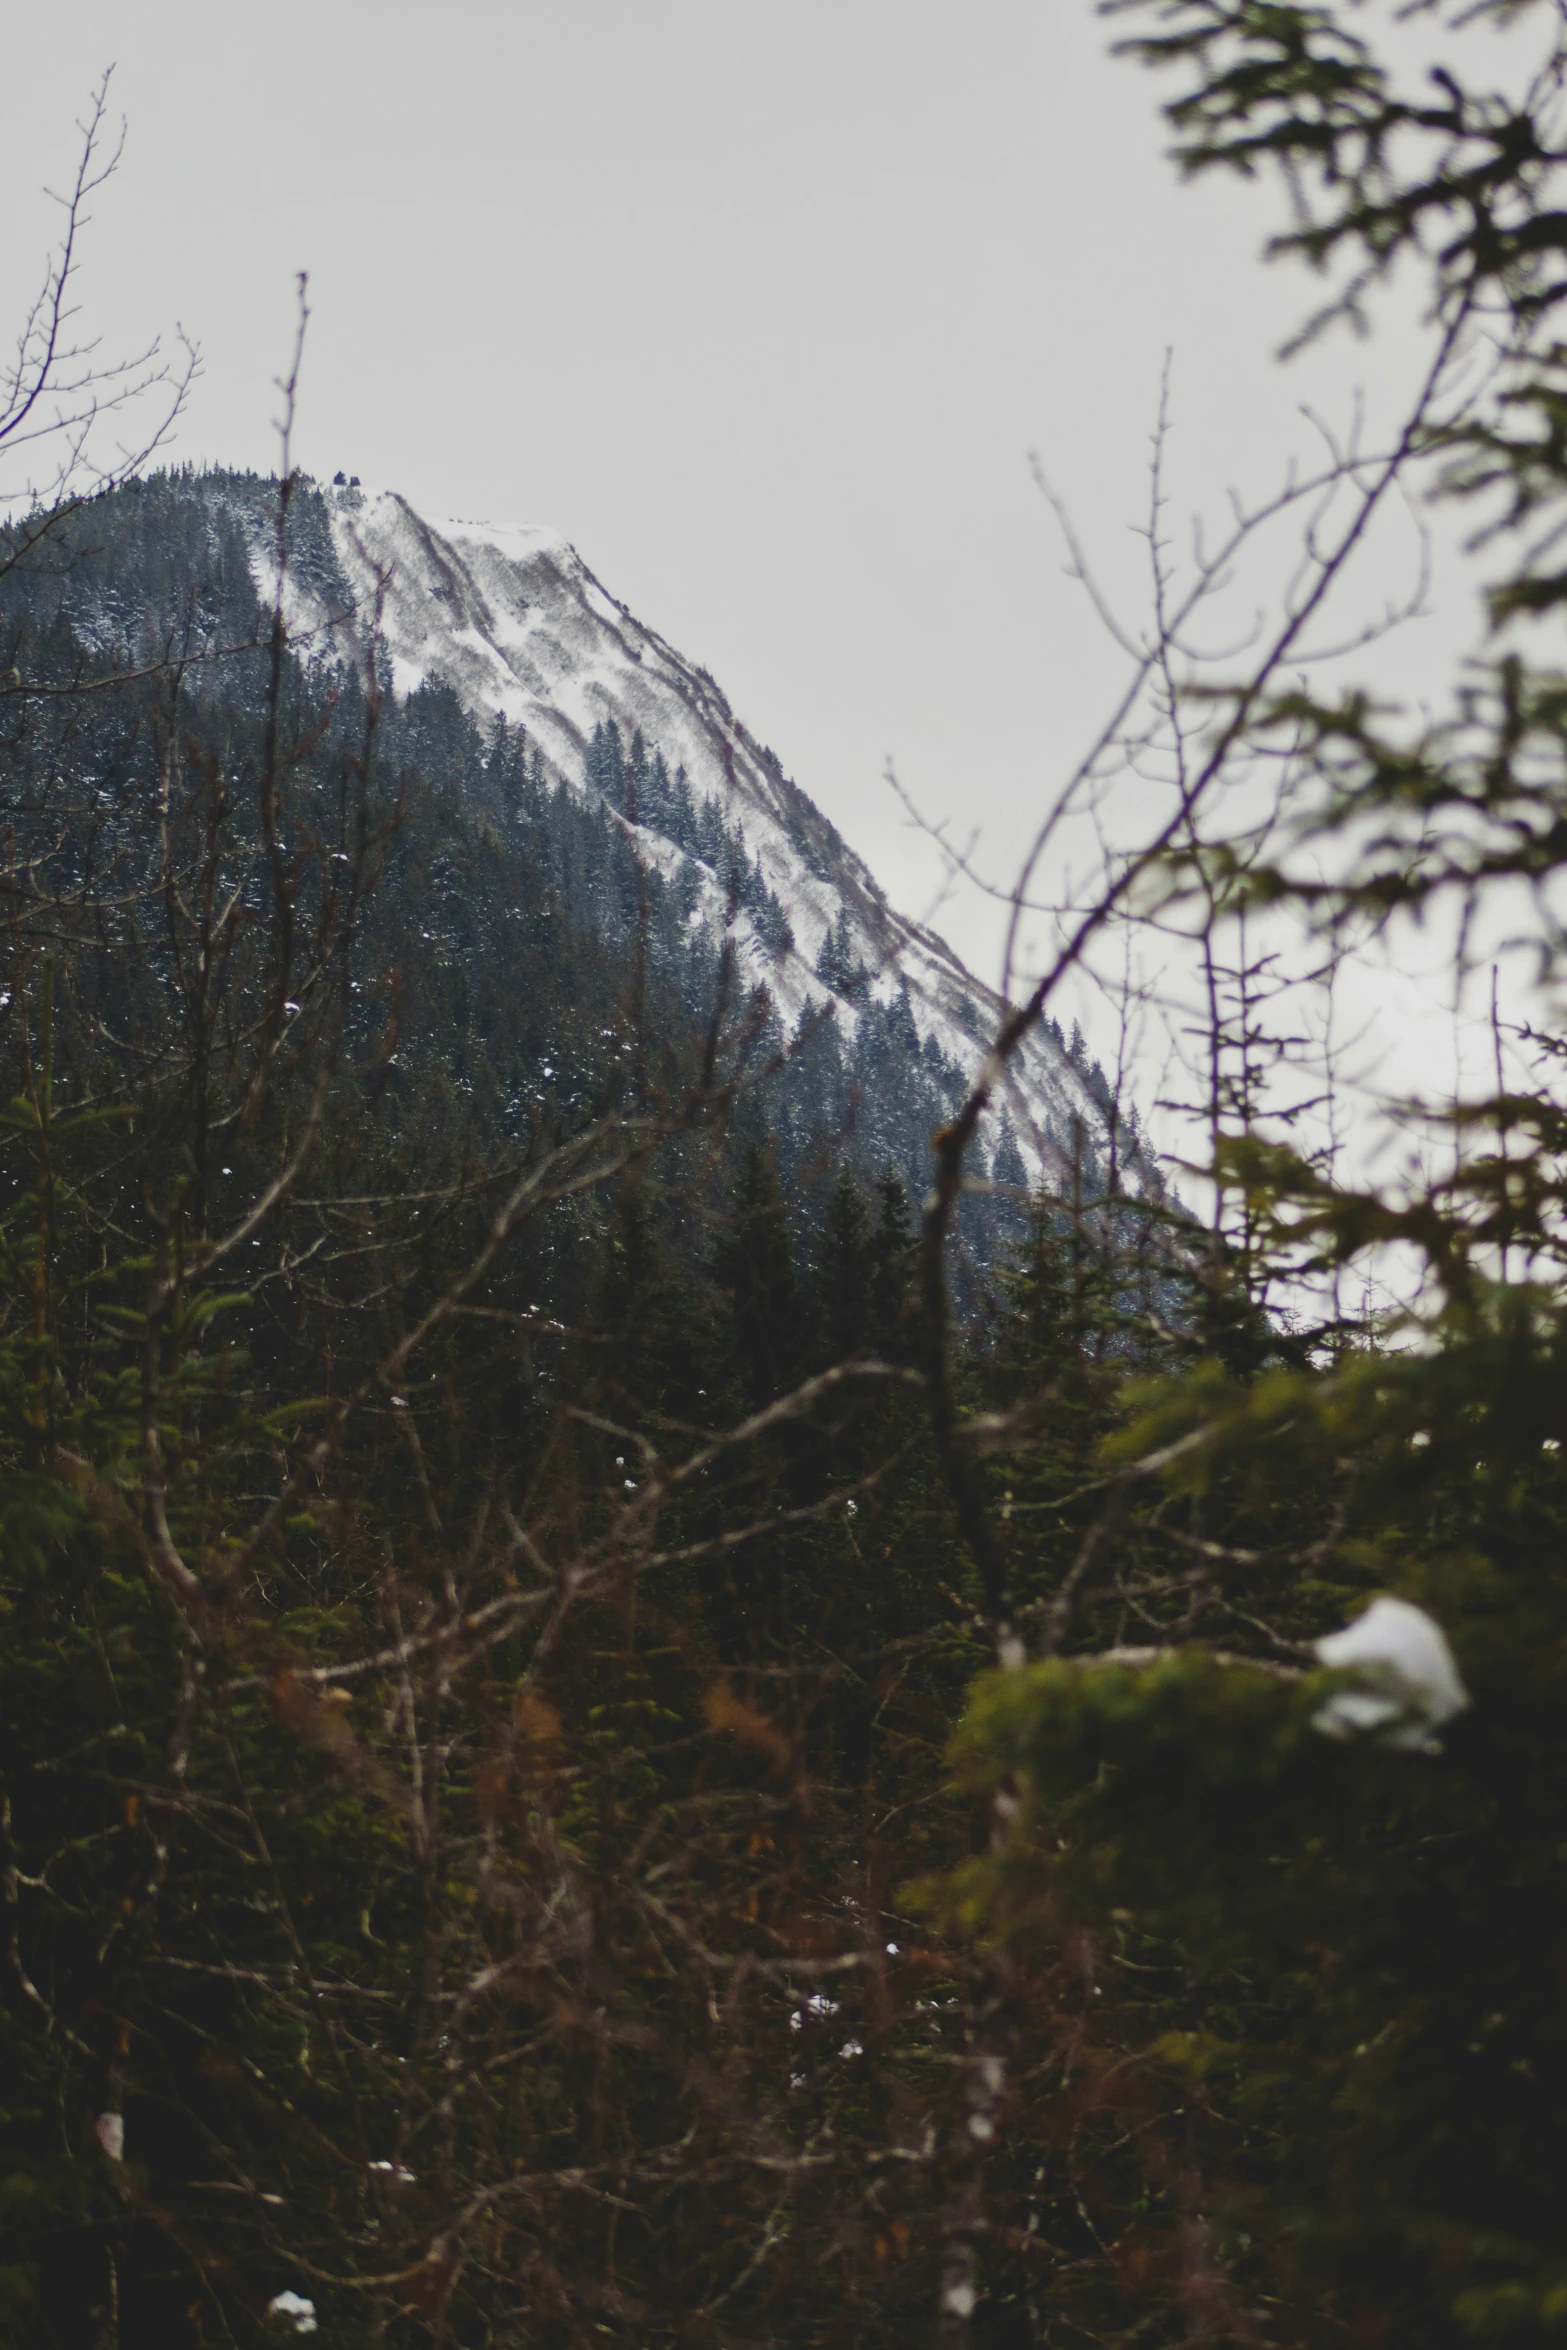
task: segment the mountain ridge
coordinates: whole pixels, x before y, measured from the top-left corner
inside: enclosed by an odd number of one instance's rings
[[[275,476],[180,467],[140,477],[49,521],[40,553],[0,579],[0,621],[60,682],[89,670],[112,687],[67,765],[98,764],[63,871],[102,833],[134,889],[165,787],[155,741],[176,722],[165,688],[200,705],[203,740],[236,742],[264,720],[282,518],[285,640],[296,738],[354,764],[373,708],[381,793],[415,786],[422,856],[452,878],[433,882],[443,910],[402,893],[376,950],[427,1005],[427,1046],[442,1062],[469,1049],[437,1028],[485,995],[482,1091],[494,1131],[519,1142],[553,1085],[562,1113],[597,1097],[581,1050],[566,1096],[543,1002],[493,1000],[553,924],[591,936],[598,1040],[641,1019],[639,969],[659,976],[663,1045],[702,1059],[704,1037],[739,1014],[765,1097],[752,1106],[806,1203],[827,1164],[852,1165],[866,1181],[892,1170],[915,1199],[930,1182],[930,1138],[966,1098],[1005,1010],[935,931],[895,910],[866,862],[740,719],[715,680],[617,600],[562,533],[537,526],[427,520],[400,494],[294,476],[285,500]],[[1164,1197],[1161,1172],[1081,1040],[1042,1020],[1021,1041],[970,1150],[965,1223],[976,1262],[991,1262],[1019,1236],[1026,1194],[1044,1185],[1063,1198]],[[36,853],[60,861],[45,816],[60,758],[37,727],[54,702],[24,702],[39,780]],[[587,1014],[564,998],[553,1016],[579,1028]]]
[[[730,930],[750,979],[765,986],[790,1026],[830,1003],[847,1034],[858,1027],[865,985],[883,1006],[903,987],[921,1040],[971,1077],[1005,1013],[999,996],[969,970],[939,933],[894,909],[866,863],[740,719],[716,682],[611,593],[564,534],[544,526],[426,517],[396,491],[352,486],[323,491],[335,552],[361,627],[369,614],[389,656],[390,683],[403,698],[434,681],[450,687],[475,718],[522,727],[557,780],[575,785],[588,767],[597,730],[612,725],[656,750],[698,799],[719,799],[787,914],[793,938],[783,954],[763,939],[746,909],[726,905],[720,876],[706,893],[703,918]],[[1010,1129],[1030,1183],[1058,1175],[1078,1132],[1119,1155],[1138,1188],[1152,1177],[1131,1125],[1048,1024],[1037,1024],[1002,1077],[986,1157],[993,1178],[1004,1129]],[[617,808],[641,854],[667,871],[686,851],[659,825]],[[295,621],[318,633],[343,627],[318,593],[291,599]],[[835,958],[862,974],[863,987],[835,985],[825,972]],[[270,549],[256,545],[257,586],[270,592]]]

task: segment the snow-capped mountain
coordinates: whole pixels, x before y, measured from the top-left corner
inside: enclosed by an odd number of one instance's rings
[[[766,986],[786,1030],[830,1003],[846,1040],[874,1007],[905,1001],[921,1042],[964,1079],[976,1069],[1000,1019],[1001,1003],[936,933],[896,912],[861,859],[736,715],[716,683],[610,594],[563,535],[542,527],[423,518],[399,494],[354,486],[324,493],[338,580],[295,572],[289,617],[323,649],[340,641],[342,610],[334,590],[346,584],[356,628],[373,615],[397,695],[434,683],[448,687],[479,722],[501,718],[525,733],[556,780],[590,793],[594,745],[611,725],[628,745],[637,739],[688,787],[694,805],[716,802],[787,918],[783,939],[736,899],[734,887],[647,809],[615,808],[647,866],[685,882],[694,921],[728,932],[748,977]],[[1103,1151],[1109,1103],[1098,1072],[1048,1025],[1032,1033],[1005,1079],[998,1114],[987,1121],[991,1159],[1010,1133],[1030,1180],[1058,1167],[1075,1129]],[[253,546],[258,590],[269,593],[270,548],[259,535]],[[1136,1183],[1140,1154],[1122,1125],[1118,1150]],[[1017,1173],[1010,1150],[997,1177]]]
[[[764,1092],[752,1106],[806,1215],[823,1168],[847,1163],[868,1183],[889,1172],[916,1198],[929,1182],[931,1134],[954,1114],[996,1033],[1003,1007],[935,932],[901,915],[830,822],[743,723],[712,678],[616,600],[556,531],[421,517],[400,495],[296,478],[286,502],[275,479],[221,469],[140,477],[76,511],[49,537],[49,561],[12,570],[0,584],[0,615],[36,631],[65,675],[100,663],[146,681],[147,709],[103,700],[96,819],[133,867],[143,798],[162,789],[148,765],[159,679],[179,675],[220,735],[236,740],[264,705],[281,507],[286,519],[285,617],[317,740],[362,723],[361,689],[372,674],[386,687],[376,754],[419,795],[438,794],[453,841],[434,860],[389,911],[426,950],[406,975],[461,1095],[459,1036],[475,989],[515,986],[542,925],[576,938],[599,974],[595,1035],[561,1056],[582,1000],[560,1001],[549,1032],[515,1003],[485,1044],[479,1087],[492,1128],[519,1141],[548,1099],[552,1116],[575,1115],[603,1093],[602,1061],[631,1002],[620,981],[643,971],[660,989],[657,1038],[677,1057],[710,1032],[716,1004],[738,1009]],[[1076,1168],[1090,1193],[1112,1164],[1131,1190],[1160,1192],[1159,1172],[1087,1051],[1046,1022],[1028,1036],[1004,1078],[968,1170],[997,1188],[964,1210],[977,1261],[1011,1244],[1024,1188]],[[458,866],[471,876],[463,904],[452,896]]]

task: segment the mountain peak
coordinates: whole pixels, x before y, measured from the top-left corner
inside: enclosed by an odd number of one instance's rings
[[[305,669],[343,667],[391,686],[380,735],[386,757],[411,775],[435,776],[487,838],[545,869],[565,918],[596,934],[600,951],[659,971],[667,1000],[705,1036],[720,1005],[746,1010],[772,1078],[759,1110],[786,1161],[806,1168],[847,1158],[869,1177],[893,1167],[918,1194],[929,1179],[931,1134],[952,1117],[982,1066],[1007,1010],[937,933],[894,909],[863,860],[738,715],[716,682],[611,593],[561,531],[537,525],[426,517],[394,489],[302,479],[288,505],[287,613],[294,653]],[[260,642],[274,592],[279,484],[258,474],[182,469],[127,482],[62,526],[51,565],[12,573],[5,593],[97,657],[156,663],[173,633],[227,662]],[[1158,1192],[1159,1175],[1086,1048],[1038,1022],[997,1078],[968,1169],[999,1188],[997,1233],[1029,1185],[1097,1190],[1100,1170],[1134,1190]],[[486,950],[504,953],[503,923]]]
[[[785,940],[737,900],[731,876],[714,870],[681,838],[661,805],[614,807],[648,862],[666,873],[693,865],[699,919],[727,929],[745,968],[792,1027],[811,1009],[831,1006],[846,1034],[857,1028],[865,1002],[907,1002],[918,1039],[967,1076],[976,1070],[1004,1008],[936,933],[896,912],[862,860],[737,716],[715,681],[615,598],[560,530],[529,524],[424,517],[395,490],[328,493],[332,539],[355,610],[378,614],[395,690],[404,697],[430,685],[450,689],[476,720],[523,729],[554,780],[589,791],[593,749],[607,727],[626,748],[639,741],[697,808],[716,803],[764,891],[788,917]],[[1102,1142],[1107,1122],[1104,1090],[1048,1027],[1031,1034],[999,1088],[997,1139],[1004,1122],[1030,1181],[1056,1170],[1074,1128]]]

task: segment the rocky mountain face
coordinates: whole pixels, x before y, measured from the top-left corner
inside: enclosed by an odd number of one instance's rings
[[[916,1194],[924,1187],[930,1131],[955,1107],[997,1027],[1001,1005],[938,935],[894,910],[861,859],[734,712],[717,684],[618,601],[561,535],[543,528],[424,518],[394,492],[299,482],[289,516],[285,611],[304,674],[378,675],[391,689],[388,740],[396,756],[439,754],[486,821],[540,851],[572,917],[597,929],[612,954],[641,943],[701,1018],[720,964],[764,1006],[768,1036],[783,1067],[767,1115],[786,1158],[826,1143],[871,1174],[892,1168]],[[218,676],[225,648],[256,636],[275,592],[277,483],[215,471],[159,475],[96,502],[76,519],[58,561],[8,586],[42,624],[92,650],[146,659],[175,640]],[[1049,1023],[1033,1032],[1006,1078],[974,1172],[1018,1193],[1075,1160],[1091,1184],[1112,1157],[1133,1189],[1157,1186],[1157,1174],[1096,1066]],[[432,926],[422,937],[436,951],[471,952]]]
[[[555,777],[591,789],[610,780],[594,768],[594,743],[607,728],[661,760],[666,780],[618,806],[648,864],[670,875],[695,862],[700,921],[730,931],[747,970],[792,1025],[831,1002],[844,1038],[858,1035],[868,1007],[906,1003],[921,1044],[934,1043],[944,1065],[969,1077],[998,1023],[1000,1003],[936,933],[896,912],[861,859],[732,709],[716,683],[613,597],[565,538],[546,528],[423,518],[398,494],[339,487],[324,496],[334,554],[358,613],[377,608],[396,691],[405,695],[435,680],[449,687],[477,718],[501,717],[527,733]],[[1081,1055],[1074,1061],[1053,1029],[1041,1027],[1026,1044],[1005,1093],[1007,1116],[991,1134],[992,1156],[1011,1133],[1028,1173],[1038,1176],[1067,1148],[1075,1125],[1101,1150],[1107,1142],[1105,1090]],[[694,805],[716,804],[788,920],[784,942],[756,906],[732,903],[725,874],[702,861],[672,818],[668,784],[683,776]],[[329,602],[301,596],[299,616],[319,628],[329,620]]]

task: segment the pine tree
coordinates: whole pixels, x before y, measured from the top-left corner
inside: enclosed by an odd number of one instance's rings
[[[828,1362],[843,1361],[864,1350],[872,1335],[876,1280],[874,1232],[860,1187],[848,1169],[842,1169],[829,1194],[815,1265],[815,1282],[819,1303],[821,1357]]]
[[[791,1236],[772,1155],[759,1143],[748,1148],[740,1169],[727,1229],[714,1250],[714,1272],[727,1301],[727,1341],[737,1393],[744,1409],[757,1410],[796,1384],[803,1364],[805,1331]]]
[[[879,1352],[896,1359],[911,1351],[914,1341],[911,1286],[914,1274],[914,1246],[907,1192],[897,1174],[886,1172],[876,1181],[877,1215],[871,1245],[870,1342]]]

